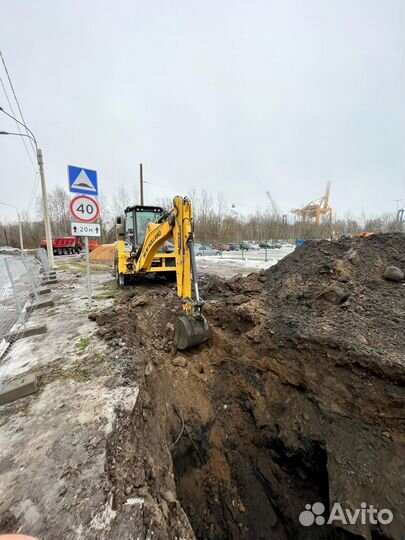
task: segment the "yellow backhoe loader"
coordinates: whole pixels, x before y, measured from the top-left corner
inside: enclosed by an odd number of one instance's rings
[[[118,285],[123,286],[128,285],[132,277],[155,272],[170,276],[176,277],[178,295],[182,300],[183,315],[179,317],[176,326],[174,341],[176,347],[181,350],[197,345],[207,340],[209,334],[207,322],[202,313],[203,301],[199,296],[198,279],[193,242],[193,217],[191,201],[186,197],[176,196],[173,201],[173,210],[167,211],[157,206],[133,206],[125,209],[125,218],[117,218],[117,239],[115,257],[115,273]],[[168,240],[173,240],[174,250],[171,254],[162,249]]]

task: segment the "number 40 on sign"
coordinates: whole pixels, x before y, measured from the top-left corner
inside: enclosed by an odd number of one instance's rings
[[[96,221],[100,213],[100,209],[97,201],[93,198],[86,195],[81,195],[72,199],[70,206],[70,211],[73,217],[79,221],[89,223]]]

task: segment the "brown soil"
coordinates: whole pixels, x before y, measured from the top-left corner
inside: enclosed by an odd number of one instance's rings
[[[139,284],[125,293],[112,311],[98,317],[100,333],[113,344],[123,339],[127,346],[135,349],[145,376],[137,411],[131,418],[123,418],[111,442],[110,455],[117,513],[122,510],[128,491],[146,497],[144,516],[145,530],[153,531],[155,539],[195,538],[203,540],[302,539],[401,539],[404,526],[404,422],[404,283],[384,280],[383,275],[386,266],[405,267],[405,240],[399,233],[337,242],[309,242],[269,270],[225,281],[213,277],[205,278],[202,289],[211,333],[210,342],[180,355],[173,350],[173,326],[181,308],[174,287],[160,283]],[[361,502],[392,510],[395,520],[389,525],[300,526],[298,518],[306,503],[321,501],[328,510],[336,500],[349,509],[360,508]]]
[[[90,261],[96,261],[113,262],[114,258],[115,244],[103,244],[98,247],[90,253]]]

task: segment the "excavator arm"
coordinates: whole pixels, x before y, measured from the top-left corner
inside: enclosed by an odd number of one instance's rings
[[[173,209],[169,212],[162,215],[158,222],[150,222],[147,226],[145,237],[143,242],[135,255],[134,274],[147,273],[151,268],[153,260],[166,240],[173,237],[176,272],[177,292],[182,301],[183,314],[177,321],[175,336],[175,344],[179,350],[204,342],[208,337],[208,324],[202,313],[203,302],[199,295],[197,270],[193,245],[193,217],[191,201],[186,197],[176,196],[173,201]]]

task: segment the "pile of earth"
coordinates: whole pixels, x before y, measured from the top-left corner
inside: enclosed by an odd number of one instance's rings
[[[404,363],[405,284],[402,269],[405,265],[405,247],[404,236],[400,234],[380,234],[367,238],[347,239],[339,242],[319,241],[309,241],[270,269],[242,278],[238,276],[224,283],[214,278],[206,285],[207,297],[214,300],[220,293],[219,304],[224,300],[228,305],[244,304],[258,294],[266,314],[263,329],[256,324],[247,337],[266,347],[275,342],[282,347],[286,341],[300,346],[301,342],[323,345],[356,355],[363,368],[390,377],[402,379]],[[386,279],[384,275],[387,268],[397,266],[397,280]],[[215,317],[223,323],[229,311],[220,309]]]
[[[113,263],[114,258],[115,246],[114,244],[102,244],[90,253],[90,261],[96,261],[109,262]]]
[[[122,515],[127,494],[145,496],[144,526],[158,538],[238,539],[242,540],[259,539],[401,539],[405,523],[403,478],[405,473],[404,321],[405,317],[404,280],[400,270],[405,262],[404,237],[396,233],[361,239],[349,239],[338,242],[308,242],[269,270],[224,281],[212,276],[202,279],[202,289],[211,335],[208,343],[178,355],[173,345],[174,325],[181,307],[174,286],[145,281],[124,292],[112,310],[98,316],[99,332],[113,344],[124,342],[143,366],[145,378],[136,413],[115,427],[120,451],[112,440],[110,452],[114,470],[109,472],[116,486],[114,495],[117,514]],[[321,502],[326,516],[336,502],[353,512],[365,504],[391,510],[395,519],[390,523],[337,522],[305,527],[298,520],[306,505]],[[121,454],[131,455],[131,468]]]

